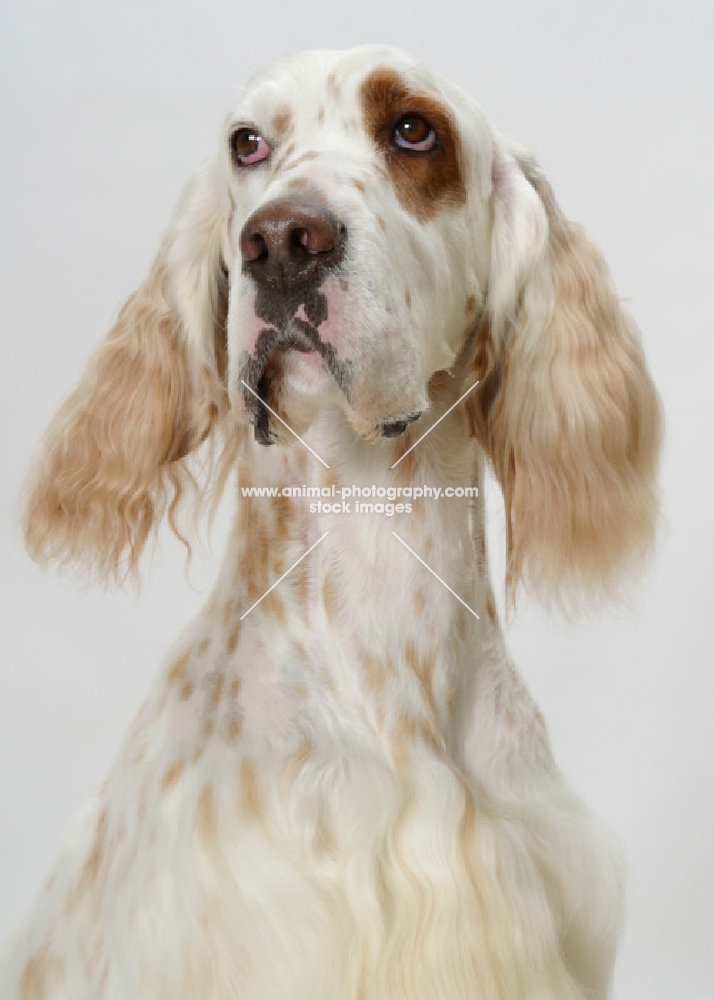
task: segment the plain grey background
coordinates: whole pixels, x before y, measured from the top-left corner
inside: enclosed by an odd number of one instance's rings
[[[201,602],[216,569],[225,515],[214,536],[213,552],[195,563],[187,584],[179,544],[165,538],[141,594],[81,590],[70,578],[39,571],[23,553],[17,522],[16,495],[39,435],[128,292],[143,276],[183,180],[213,147],[224,114],[247,76],[269,57],[297,49],[385,42],[399,45],[451,76],[478,99],[499,129],[535,151],[566,213],[581,222],[605,252],[621,293],[636,316],[666,409],[667,431],[662,473],[664,515],[658,553],[628,607],[567,624],[525,601],[508,632],[512,649],[548,720],[556,756],[572,783],[621,837],[629,867],[628,922],[617,973],[617,997],[635,1000],[710,1000],[714,995],[714,691],[712,646],[714,530],[711,460],[714,456],[712,242],[714,231],[714,141],[712,137],[714,6],[709,2],[441,2],[418,7],[406,0],[365,0],[348,7],[326,0],[244,2],[24,0],[0,11],[0,115],[2,225],[0,229],[0,555],[0,940],[14,927],[48,870],[72,813],[99,784],[168,644]],[[497,496],[491,495],[496,566],[502,547]]]

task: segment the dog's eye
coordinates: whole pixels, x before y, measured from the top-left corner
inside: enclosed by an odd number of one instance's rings
[[[230,144],[231,151],[234,161],[240,166],[248,166],[263,161],[270,155],[271,149],[267,142],[253,127],[243,127],[238,129],[231,135]]]
[[[424,152],[433,149],[436,144],[436,133],[427,120],[420,115],[413,113],[404,115],[396,124],[393,133],[394,144],[402,148],[418,152]]]

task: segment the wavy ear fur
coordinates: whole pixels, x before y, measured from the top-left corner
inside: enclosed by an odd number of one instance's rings
[[[533,160],[500,142],[496,147],[493,172],[493,221],[490,282],[483,323],[477,338],[476,375],[482,380],[476,398],[470,402],[472,421],[503,490],[507,521],[507,591],[512,601],[519,581],[524,580],[543,598],[555,597],[567,605],[579,595],[595,596],[607,594],[624,571],[645,554],[653,539],[658,505],[655,485],[661,434],[660,403],[644,360],[636,327],[621,306],[602,257],[579,227],[568,221],[557,206],[550,187]]]
[[[136,565],[153,527],[167,508],[172,527],[179,535],[174,516],[186,487],[196,483],[187,462],[192,451],[219,429],[228,408],[224,386],[227,279],[221,267],[221,243],[227,214],[221,200],[216,166],[211,162],[188,184],[146,280],[125,302],[111,331],[89,362],[80,381],[53,418],[26,487],[24,527],[28,550],[36,560],[75,560],[102,576],[122,577]]]

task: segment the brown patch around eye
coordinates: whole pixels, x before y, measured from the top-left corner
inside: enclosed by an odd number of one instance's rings
[[[411,89],[396,71],[385,68],[374,70],[361,85],[360,97],[365,128],[383,155],[400,204],[421,221],[428,221],[444,206],[464,204],[466,198],[466,190],[462,174],[461,151],[457,129],[449,110],[440,99],[425,91]],[[394,146],[392,135],[395,125],[407,115],[419,116],[429,123],[436,133],[437,142],[434,148],[422,153]]]
[[[286,105],[281,105],[276,112],[271,122],[273,130],[277,139],[282,140],[286,138],[293,130],[293,119],[291,109]]]

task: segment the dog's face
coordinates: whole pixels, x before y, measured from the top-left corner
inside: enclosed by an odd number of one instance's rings
[[[488,206],[491,184],[491,132],[473,103],[409,58],[393,49],[371,48],[342,53],[307,53],[272,63],[253,80],[225,126],[223,162],[232,208],[222,251],[230,285],[227,325],[230,398],[237,411],[250,414],[258,441],[269,444],[279,427],[257,396],[303,430],[317,408],[331,401],[343,407],[361,434],[397,436],[428,407],[427,383],[435,371],[451,367],[481,304],[488,270]]]

